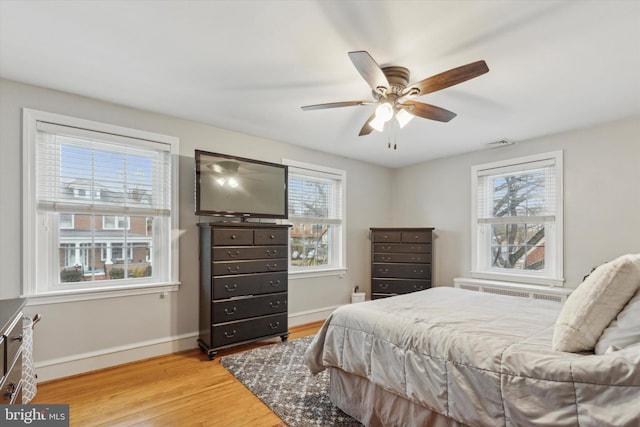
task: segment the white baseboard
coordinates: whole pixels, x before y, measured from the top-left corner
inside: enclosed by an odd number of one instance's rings
[[[289,327],[302,325],[313,322],[326,320],[333,311],[342,305],[337,305],[333,306],[325,307],[322,308],[294,313],[290,313],[288,317]]]
[[[81,374],[131,362],[137,361],[172,353],[196,348],[198,332],[137,343],[119,347],[114,347],[87,353],[33,363],[37,374],[38,382],[46,381]]]
[[[109,348],[91,352],[38,362],[34,364],[38,377],[37,381],[42,382],[76,375],[141,360],[191,349],[198,347],[197,342],[198,332],[194,332],[176,336],[130,344],[125,346]],[[288,318],[290,327],[318,321],[325,320],[339,305],[289,314]]]

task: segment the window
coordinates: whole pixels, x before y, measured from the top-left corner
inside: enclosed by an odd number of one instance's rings
[[[289,165],[288,186],[289,221],[292,225],[290,232],[289,259],[291,274],[311,273],[344,272],[345,268],[344,234],[346,229],[344,221],[346,172],[294,161],[284,160],[285,164]]]
[[[129,221],[129,217],[121,216],[108,216],[104,215],[103,218],[103,229],[129,229],[130,227]]]
[[[562,209],[562,152],[549,153],[476,166],[472,167],[472,217],[472,277],[486,279],[512,280],[518,282],[561,286],[563,282]]]
[[[62,213],[59,216],[59,226],[62,230],[64,228],[69,229],[73,229],[74,227],[74,214]]]
[[[24,294],[29,297],[129,289],[138,290],[177,285],[177,241],[171,237],[177,226],[177,156],[178,142],[176,138],[37,111],[24,109],[25,210],[25,285]]]

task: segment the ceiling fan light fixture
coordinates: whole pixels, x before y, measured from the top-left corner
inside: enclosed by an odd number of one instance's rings
[[[376,115],[369,123],[369,127],[370,125],[371,127],[379,132],[383,132],[386,121],[381,119],[381,118]]]
[[[382,102],[376,109],[376,119],[380,119],[384,123],[385,123],[390,120],[393,116],[394,110],[391,104],[387,102]]]
[[[401,129],[402,128],[410,121],[411,121],[414,116],[414,115],[408,112],[404,109],[399,109],[395,117]]]

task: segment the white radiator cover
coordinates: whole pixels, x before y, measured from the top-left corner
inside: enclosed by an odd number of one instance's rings
[[[568,289],[544,286],[520,284],[516,283],[466,278],[454,278],[454,287],[469,290],[481,292],[545,300],[553,301],[564,303],[572,290]]]

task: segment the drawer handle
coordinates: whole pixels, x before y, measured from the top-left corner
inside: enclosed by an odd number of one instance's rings
[[[280,285],[280,280],[273,281],[273,280],[268,283],[273,287],[279,287]]]
[[[414,269],[413,272],[416,273],[424,273],[424,270],[422,269]]]
[[[268,237],[271,239],[275,239],[276,237],[276,236],[272,234]]]
[[[7,387],[5,394],[5,398],[8,400],[11,400],[16,390],[16,385],[14,382],[10,382]]]
[[[280,300],[279,300],[275,302],[275,305],[273,301],[270,301],[269,304],[272,308],[275,308],[280,306]]]
[[[11,341],[16,341],[21,342],[23,341],[23,337],[22,335],[18,335],[18,336],[11,337],[10,340]]]
[[[235,253],[230,252],[232,251],[227,251],[227,253],[230,258],[234,258],[238,257],[240,253],[239,251],[235,251]]]
[[[414,239],[418,240],[416,239],[419,239],[419,237],[420,236],[416,235],[415,234]]]
[[[384,256],[381,257],[383,261],[391,261],[392,257],[391,259],[391,256],[386,257]]]
[[[385,284],[381,284],[378,286],[382,289],[386,289],[390,286],[389,285],[388,283],[383,283]]]
[[[392,247],[390,246],[382,246],[382,249],[388,251],[389,249],[390,251]]]
[[[227,270],[231,273],[238,273],[240,270],[240,266],[236,266],[234,267],[227,267]]]
[[[380,273],[387,273],[389,272],[388,268],[382,269],[383,268],[379,268],[378,271]]]
[[[273,265],[266,264],[266,269],[269,271],[273,271],[277,269],[278,268],[278,264],[277,263],[271,264]]]
[[[276,321],[274,325],[274,323],[269,323],[269,327],[272,329],[277,329],[279,327],[280,323],[279,321]]]
[[[224,331],[224,334],[226,338],[231,338],[235,336],[236,334],[236,330],[231,330],[233,331],[229,333],[228,331]]]
[[[235,291],[238,285],[234,283],[230,286],[225,284],[225,289],[230,292]]]
[[[414,289],[418,290],[422,290],[423,288],[423,286],[421,285],[414,285]]]
[[[271,250],[267,249],[266,252],[268,256],[273,256],[278,254],[278,251],[274,249],[275,250]]]
[[[382,238],[387,239],[390,237],[388,235],[383,235],[385,236]]]
[[[421,260],[421,257],[417,256],[412,256],[411,259],[413,261],[417,261]]]
[[[238,237],[234,234],[233,234],[229,237],[233,240],[234,240]]]
[[[236,313],[237,309],[238,308],[234,306],[232,310],[230,310],[227,308],[224,309],[225,313],[228,315],[232,315],[232,314]]]

